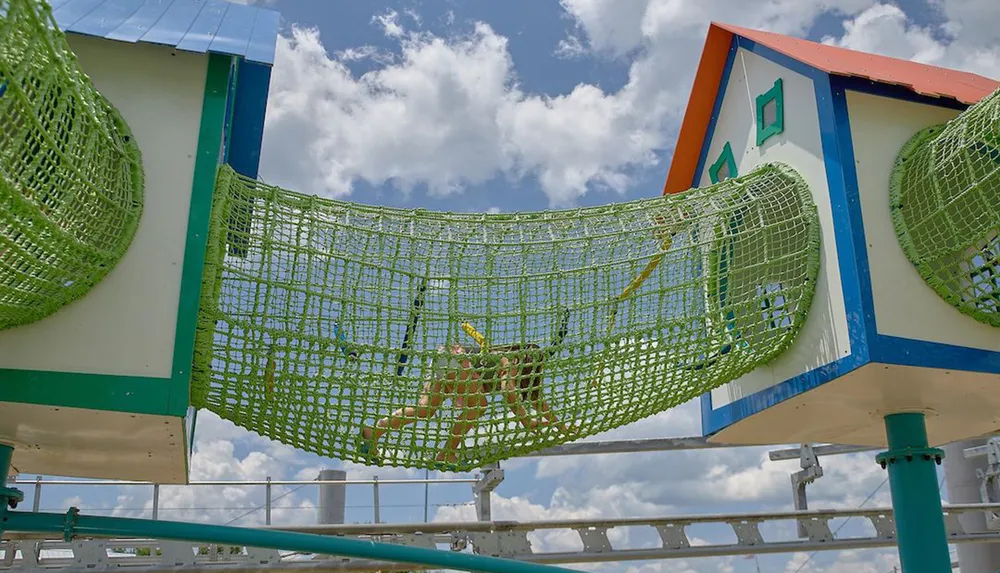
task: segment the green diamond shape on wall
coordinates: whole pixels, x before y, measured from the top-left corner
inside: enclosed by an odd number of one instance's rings
[[[771,89],[756,97],[756,141],[758,146],[774,135],[781,133],[783,129],[783,84],[782,79],[778,78]]]
[[[731,147],[729,142],[726,142],[720,155],[713,165],[709,168],[709,172],[711,183],[714,184],[730,178],[738,177],[737,168]]]

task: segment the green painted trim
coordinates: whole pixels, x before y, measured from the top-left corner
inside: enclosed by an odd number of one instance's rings
[[[190,402],[190,380],[202,286],[202,279],[216,177],[224,138],[227,101],[232,57],[219,54],[211,54],[209,58],[202,113],[198,148],[195,167],[182,274],[173,364],[172,380],[174,385],[167,410],[174,415],[185,415]]]
[[[709,169],[710,180],[712,184],[720,183],[719,173],[724,166],[728,167],[729,173],[726,179],[730,179],[738,177],[738,171],[730,143],[726,142],[723,149],[715,163],[712,164]]]
[[[775,80],[773,87],[766,92],[756,97],[756,144],[759,146],[772,136],[782,133],[784,128],[783,115],[783,80],[779,78]],[[773,101],[775,104],[775,118],[774,122],[767,126],[763,126],[764,118],[764,107]]]
[[[194,171],[175,335],[171,374],[169,378],[7,369],[0,369],[0,385],[3,389],[3,401],[10,402],[144,414],[186,417],[188,408],[191,368],[202,285],[202,277],[215,181],[223,139],[231,64],[231,56],[211,54],[208,61],[198,146]]]
[[[5,369],[0,371],[4,402],[23,403],[60,407],[90,409],[156,415],[168,415],[165,406],[169,400],[172,380],[165,378],[46,371]]]

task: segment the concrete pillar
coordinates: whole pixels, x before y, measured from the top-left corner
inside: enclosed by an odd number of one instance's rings
[[[988,441],[985,437],[949,444],[944,447],[945,455],[943,464],[949,504],[981,503],[980,485],[981,481],[976,474],[977,469],[985,471],[988,464],[986,456],[969,459],[964,458],[963,451],[967,448],[982,446]],[[1000,570],[1000,543],[964,543],[956,545],[959,566],[961,573],[994,573]],[[966,531],[971,532],[986,531],[986,520],[984,514],[973,512],[963,514],[959,519]]]
[[[345,519],[346,497],[346,484],[320,484],[319,489],[319,505],[317,513],[317,524],[343,524]],[[342,470],[327,470],[320,470],[319,480],[346,480],[346,472]]]

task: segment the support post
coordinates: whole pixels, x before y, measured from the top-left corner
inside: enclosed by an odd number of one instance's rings
[[[265,520],[265,525],[271,525],[272,493],[271,481],[271,477],[269,475],[266,479]]]
[[[42,476],[36,476],[35,486],[33,500],[33,507],[32,511],[37,513],[40,509],[41,494],[42,482]]]
[[[152,520],[158,520],[159,502],[159,496],[160,484],[153,484],[152,505]]]
[[[381,523],[380,516],[379,486],[378,480],[378,475],[373,476],[373,513],[374,523],[377,524]]]
[[[327,525],[345,523],[346,500],[346,483],[322,483],[319,487],[318,523]],[[346,481],[347,476],[346,471],[325,469],[320,471],[318,477],[320,481]]]
[[[428,522],[429,510],[429,469],[425,469],[424,478],[425,481],[424,486],[424,503],[423,520],[426,524]]]
[[[924,414],[919,412],[889,414],[884,418],[889,449],[875,457],[882,467],[888,469],[900,561],[904,573],[951,573],[951,563],[936,470],[943,457],[943,450],[929,447]]]

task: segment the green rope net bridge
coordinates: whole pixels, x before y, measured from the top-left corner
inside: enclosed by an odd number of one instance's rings
[[[806,319],[819,267],[819,224],[807,184],[787,165],[764,165],[742,177],[680,194],[585,209],[507,214],[465,214],[391,209],[300,194],[241,177],[225,165],[218,172],[193,368],[192,403],[260,434],[314,453],[365,463],[466,470],[628,424],[687,401],[768,363],[787,349]],[[139,155],[124,123],[83,74],[44,2],[0,0],[0,194],[6,207],[0,217],[0,329],[36,321],[86,293],[123,256],[140,218],[143,183]],[[903,151],[892,181],[894,217],[904,248],[933,289],[964,311],[987,323],[998,324],[998,97],[996,93],[942,129],[922,133]]]
[[[21,0],[0,0],[0,211],[0,329],[36,322],[89,292],[124,256],[138,225],[142,209],[144,182],[139,150],[118,113],[83,74],[63,35],[58,31],[48,6]]]
[[[1000,327],[1000,89],[971,107],[950,123],[921,130],[904,146],[897,159],[890,186],[893,219],[902,247],[925,281],[944,299],[964,313],[986,324]]]
[[[790,168],[768,164],[741,178],[676,195],[575,210],[490,215],[401,210],[325,199],[281,189],[242,177],[226,166],[219,172],[193,384],[193,402],[260,434],[324,455],[368,463],[465,470],[630,423],[682,403],[769,362],[790,345],[808,310],[819,265],[819,225],[807,184]]]

